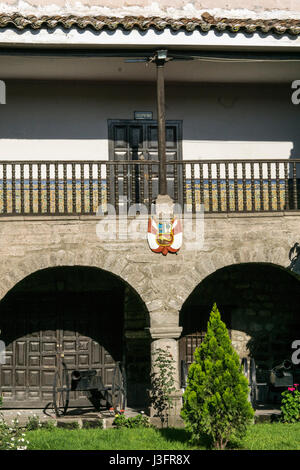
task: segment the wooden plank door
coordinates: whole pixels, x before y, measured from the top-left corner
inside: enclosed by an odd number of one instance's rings
[[[119,323],[120,301],[118,297],[113,298],[112,292],[102,294],[100,299],[99,294],[85,293],[72,293],[64,296],[60,306],[60,342],[64,356],[64,361],[70,373],[74,370],[84,370],[92,368],[96,370],[98,375],[100,375],[105,386],[111,386],[115,362],[122,359],[122,326],[121,324],[118,332],[115,322]],[[84,393],[79,391],[70,393],[70,406],[92,406]],[[112,318],[109,315],[108,307],[116,316],[113,325],[111,322]],[[114,358],[108,351],[113,351]]]
[[[109,120],[108,130],[109,138],[109,150],[110,160],[117,161],[137,161],[140,163],[129,167],[125,177],[124,174],[124,169],[121,165],[111,173],[110,186],[113,203],[114,202],[124,197],[123,201],[129,206],[135,203],[143,203],[147,205],[154,201],[158,194],[158,164],[149,169],[148,165],[142,165],[143,161],[158,161],[158,144],[157,125],[156,121],[113,120]],[[166,121],[166,153],[167,161],[178,160],[182,159],[182,121]],[[174,199],[179,202],[181,201],[181,171],[179,167],[175,177],[173,164],[167,167],[167,184],[168,194]],[[116,191],[119,192],[116,198]]]
[[[3,396],[3,406],[17,408],[27,407],[32,408],[45,406],[52,398],[52,386],[57,363],[57,350],[59,342],[59,321],[55,309],[49,308],[53,303],[51,298],[45,295],[40,297],[39,302],[34,302],[27,296],[17,296],[12,303],[8,302],[1,310],[0,322],[2,338],[6,345],[6,363],[0,366],[0,390]]]
[[[123,316],[123,299],[121,295],[115,296],[110,291],[101,293],[60,293],[28,295],[16,295],[9,301],[1,303],[0,321],[1,339],[6,343],[6,363],[0,366],[0,392],[3,396],[3,406],[7,408],[42,408],[52,401],[52,392],[54,373],[61,368],[60,354],[63,353],[66,364],[69,370],[95,368],[107,386],[111,385],[114,365],[116,360],[122,360]],[[71,395],[70,406],[79,406],[90,405],[89,401],[81,392]]]

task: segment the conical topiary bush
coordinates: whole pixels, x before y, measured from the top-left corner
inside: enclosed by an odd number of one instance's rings
[[[221,317],[216,304],[214,304],[210,317],[205,338],[194,354],[194,360],[189,369],[187,387],[183,396],[184,402],[181,414],[186,424],[186,428],[191,431],[193,439],[198,440],[205,434],[210,440],[213,446],[219,449],[224,449],[232,437],[243,437],[249,424],[253,421],[254,412],[248,400],[248,382],[241,370],[239,357],[232,347],[230,339],[225,323],[221,321]]]

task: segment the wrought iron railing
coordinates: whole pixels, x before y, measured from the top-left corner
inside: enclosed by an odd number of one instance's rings
[[[300,159],[286,160],[264,160],[205,160],[197,161],[193,160],[178,162],[177,166],[182,168],[182,179],[183,203],[191,207],[193,213],[203,204],[205,212],[255,212],[293,210],[300,210]]]
[[[144,204],[149,211],[158,193],[158,176],[159,166],[157,161],[138,160],[132,161],[0,161],[0,215],[73,215],[106,213],[110,204],[118,213],[134,204]],[[167,186],[169,195],[186,210],[194,213],[204,207],[205,212],[217,213],[240,212],[268,212],[288,210],[300,210],[300,159],[287,160],[201,160],[169,161],[167,165]]]
[[[109,203],[119,211],[122,206],[137,203],[143,203],[150,209],[151,204],[157,194],[158,178],[158,163],[146,161],[84,161],[0,161],[0,215],[68,215],[95,214],[100,210],[105,213]]]

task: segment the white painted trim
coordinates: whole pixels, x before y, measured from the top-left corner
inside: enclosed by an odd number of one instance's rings
[[[188,33],[184,31],[172,32],[169,28],[160,33],[153,29],[142,32],[136,29],[126,32],[120,29],[113,31],[104,30],[99,32],[87,30],[81,31],[74,29],[66,31],[59,27],[53,30],[42,29],[37,31],[28,30],[18,31],[7,29],[0,30],[0,45],[5,46],[17,46],[22,45],[31,46],[48,45],[46,46],[95,47],[108,47],[123,48],[134,47],[138,48],[147,47],[159,47],[197,49],[228,49],[247,50],[264,48],[264,50],[300,50],[300,36],[290,36],[286,35],[278,36],[268,35],[266,36],[257,32],[250,36],[241,32],[234,34],[225,31],[221,33],[215,30],[211,30],[206,33],[196,30],[192,33]]]

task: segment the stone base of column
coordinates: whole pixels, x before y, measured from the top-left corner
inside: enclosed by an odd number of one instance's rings
[[[163,425],[161,422],[160,418],[156,416],[156,410],[152,407],[149,408],[149,412],[151,423],[158,427],[184,427],[184,423],[180,415],[181,410],[182,406],[182,394],[183,394],[182,390],[178,390],[171,395],[172,403],[172,407],[169,408],[168,415],[165,420]]]

